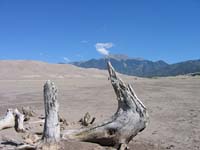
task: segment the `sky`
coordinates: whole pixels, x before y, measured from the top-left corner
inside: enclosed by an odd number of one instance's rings
[[[174,63],[187,60],[196,59],[200,59],[200,0],[0,0],[0,59],[22,59],[46,61],[51,63],[81,61],[93,58],[100,58],[110,54],[125,54],[132,58],[142,58],[154,61],[163,60],[169,63]]]

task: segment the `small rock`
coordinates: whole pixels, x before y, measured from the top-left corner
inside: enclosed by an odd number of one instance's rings
[[[170,145],[165,148],[167,149],[171,149],[175,147],[174,145]]]

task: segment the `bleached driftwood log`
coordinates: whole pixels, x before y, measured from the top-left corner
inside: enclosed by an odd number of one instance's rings
[[[118,103],[118,108],[116,113],[109,119],[100,124],[91,126],[92,127],[78,129],[74,130],[66,130],[62,135],[64,139],[70,140],[91,142],[98,143],[101,145],[106,146],[113,146],[119,149],[123,149],[124,145],[127,145],[132,138],[134,137],[146,127],[148,120],[148,116],[146,108],[143,103],[139,100],[132,88],[131,85],[127,85],[117,76],[115,71],[110,62],[108,62],[108,70],[110,77],[111,83],[113,87],[117,97]]]
[[[6,114],[0,121],[0,130],[7,128],[10,128],[15,127],[16,131],[19,132],[23,132],[25,131],[24,126],[24,115],[19,112],[18,109],[15,109],[13,112],[13,109],[8,109]]]
[[[44,96],[45,114],[45,121],[43,135],[43,140],[46,142],[58,142],[60,139],[60,129],[59,118],[58,114],[59,106],[57,99],[57,89],[53,82],[52,82],[48,80],[44,86]]]

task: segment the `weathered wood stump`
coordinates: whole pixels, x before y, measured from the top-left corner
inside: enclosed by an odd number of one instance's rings
[[[17,110],[19,109],[15,109],[14,111],[15,117],[15,128],[17,132],[25,132],[24,125],[24,115]]]
[[[94,125],[90,127],[72,130],[66,130],[63,134],[63,138],[69,140],[82,141],[98,143],[101,145],[106,146],[113,146],[119,149],[126,149],[124,145],[127,145],[132,138],[136,136],[141,131],[146,128],[148,120],[148,115],[147,110],[143,103],[139,100],[131,86],[132,85],[126,85],[117,75],[115,71],[110,62],[108,62],[108,70],[110,77],[111,83],[114,89],[116,96],[117,96],[118,106],[117,112],[109,119],[97,125]]]
[[[5,116],[0,120],[0,130],[7,128],[11,128],[15,126],[15,118],[14,113],[12,109],[8,109]]]
[[[57,93],[58,91],[56,87],[53,82],[52,82],[48,80],[44,86],[44,96],[45,114],[45,121],[43,135],[43,140],[48,143],[54,142],[58,142],[60,139],[60,130],[59,117],[58,113],[59,109],[59,106],[57,98]]]
[[[19,132],[23,132],[25,131],[24,126],[24,115],[17,110],[19,109],[12,110],[14,109],[8,109],[5,116],[0,120],[0,130],[4,130],[3,129],[15,127],[16,131]]]

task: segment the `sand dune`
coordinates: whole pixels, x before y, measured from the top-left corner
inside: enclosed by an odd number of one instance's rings
[[[101,78],[107,74],[105,73],[107,72],[96,69],[84,69],[68,64],[51,64],[43,62],[36,61],[22,60],[15,61],[3,60],[4,61],[0,61],[0,70],[1,70],[0,74],[0,78],[1,80],[10,79],[40,79],[53,78],[57,79],[62,78],[72,78],[70,77],[77,78],[81,78],[90,75],[90,77],[97,77]]]

